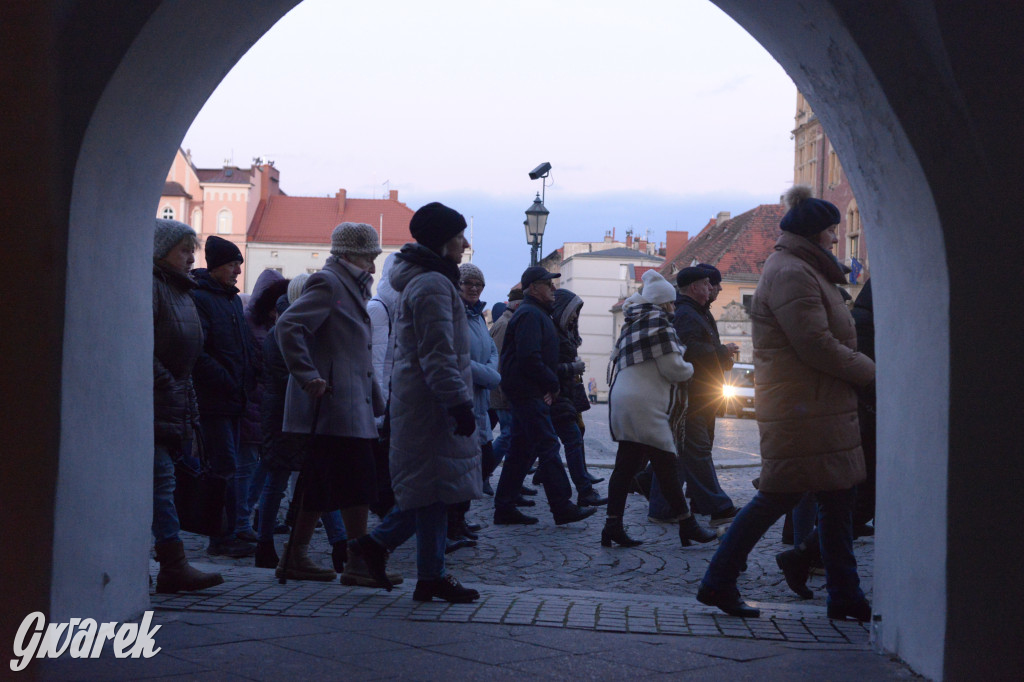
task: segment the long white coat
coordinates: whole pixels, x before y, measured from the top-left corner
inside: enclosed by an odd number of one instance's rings
[[[680,391],[678,384],[689,380],[693,374],[693,366],[678,353],[668,353],[653,359],[626,367],[618,372],[610,389],[609,406],[609,425],[614,441],[627,441],[645,444],[663,451],[676,453],[670,417],[676,409],[678,401],[685,400],[685,394]]]

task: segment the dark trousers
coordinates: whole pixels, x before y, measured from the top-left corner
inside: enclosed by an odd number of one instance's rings
[[[826,573],[826,586],[831,604],[849,604],[865,599],[859,585],[856,560],[853,550],[852,518],[856,495],[855,488],[835,491],[817,491],[819,540]],[[759,490],[753,499],[740,511],[723,537],[703,579],[703,584],[716,590],[727,592],[736,589],[736,581],[749,553],[769,528],[804,497],[804,493],[768,493]]]
[[[559,456],[560,448],[559,440],[550,417],[550,407],[540,398],[511,400],[514,426],[510,447],[505,459],[495,496],[495,513],[512,513],[515,509],[515,503],[534,457],[539,459],[538,472],[542,481],[551,511],[556,514],[563,512],[571,505],[572,488]]]
[[[684,472],[687,489],[695,513],[709,515],[729,510],[733,505],[731,498],[723,491],[719,483],[712,458],[716,414],[706,410],[692,411],[687,414],[682,447],[677,446],[680,454],[680,465]]]
[[[644,467],[650,461],[656,478],[674,516],[687,516],[689,512],[677,474],[675,453],[664,451],[644,444],[622,440],[618,445],[614,469],[609,480],[609,487],[607,517],[622,517],[631,481]]]

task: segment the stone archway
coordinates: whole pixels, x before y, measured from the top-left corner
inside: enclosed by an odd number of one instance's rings
[[[948,2],[835,0],[807,5],[799,1],[714,0],[768,49],[813,102],[841,154],[863,211],[878,228],[873,236],[880,379],[880,483],[875,596],[885,645],[928,676],[997,675],[1020,665],[1022,539],[1016,528],[1016,498],[1023,475],[1019,453],[1024,425],[1001,422],[979,400],[987,389],[1008,397],[1019,393],[1020,370],[991,373],[991,357],[1020,343],[1023,321],[989,313],[1020,308],[1013,254],[1024,248],[1024,234],[976,227],[981,196],[987,224],[1015,224],[1014,188],[1020,176],[1013,150],[1021,147],[1014,116],[1020,101],[989,63],[1021,63],[1021,47],[1004,27],[1021,25],[1021,9],[987,13]],[[130,227],[149,224],[167,164],[188,126],[223,75],[296,0],[180,2],[144,0],[123,8],[96,9],[89,3],[42,3],[5,23],[4,73],[10,76],[15,145],[4,151],[6,186],[17,195],[12,209],[32,199],[45,209],[12,236],[10,246],[25,258],[4,257],[4,318],[20,322],[43,310],[39,325],[18,326],[6,335],[4,389],[26,396],[5,418],[3,437],[12,449],[0,477],[0,496],[21,511],[8,554],[0,559],[6,581],[4,635],[17,615],[42,609],[58,620],[85,613],[101,618],[128,618],[147,606],[144,560],[148,546],[148,459],[129,456],[151,448],[149,344],[136,333],[149,325],[149,230]],[[978,300],[979,270],[991,291]],[[51,275],[29,289],[24,280],[40,273]],[[974,523],[979,506],[987,512],[984,525]],[[121,193],[109,197],[113,177]]]

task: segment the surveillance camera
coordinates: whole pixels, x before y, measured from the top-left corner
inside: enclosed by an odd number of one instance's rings
[[[552,167],[549,162],[544,162],[531,171],[529,174],[530,179],[534,180],[545,177],[547,176]]]

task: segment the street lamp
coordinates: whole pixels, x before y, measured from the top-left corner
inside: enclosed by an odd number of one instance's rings
[[[539,265],[539,254],[549,212],[545,207],[542,201],[539,192],[531,206],[525,211],[527,218],[524,222],[526,233],[527,241],[531,246],[531,265]]]
[[[526,210],[526,220],[524,224],[526,232],[527,243],[531,245],[531,266],[539,265],[540,253],[543,236],[549,212],[544,205],[544,198],[538,193],[530,208]],[[542,179],[542,192],[546,191],[546,180],[549,176],[552,165],[548,162],[544,162],[532,170],[529,174],[531,180]]]

